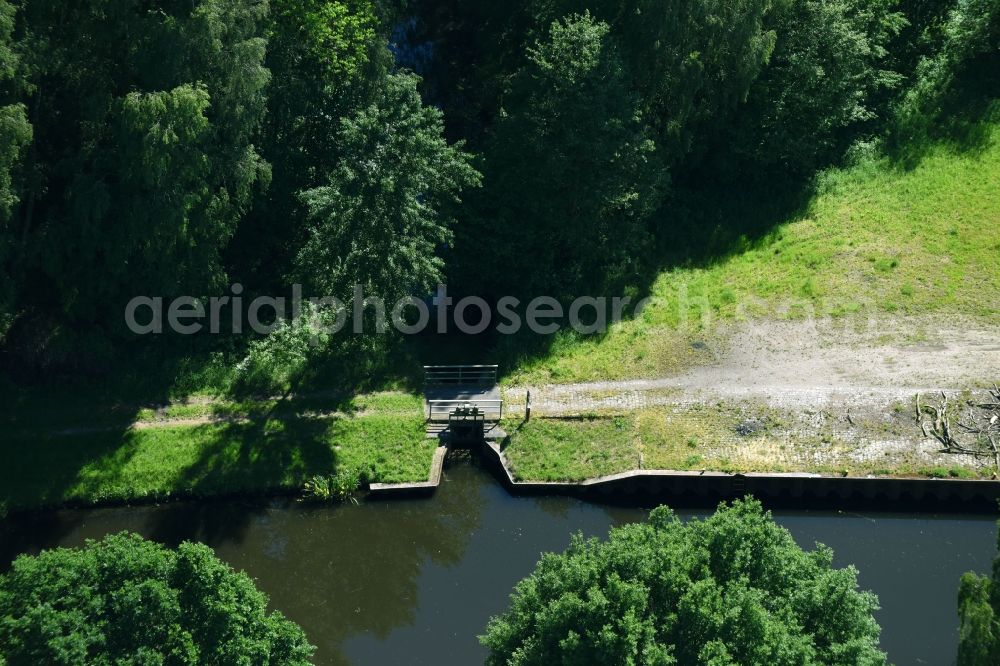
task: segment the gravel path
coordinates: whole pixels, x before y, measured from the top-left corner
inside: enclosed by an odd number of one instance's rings
[[[776,407],[819,408],[828,405],[885,405],[900,401],[911,401],[916,393],[951,392],[1000,380],[1000,329],[975,322],[960,325],[910,318],[870,324],[862,331],[844,326],[818,326],[811,322],[756,322],[731,331],[709,346],[715,361],[672,377],[555,385],[505,387],[504,396],[511,414],[523,409],[526,391],[531,390],[533,411],[554,415],[600,410],[630,410],[659,405],[681,405],[726,400],[759,400]]]

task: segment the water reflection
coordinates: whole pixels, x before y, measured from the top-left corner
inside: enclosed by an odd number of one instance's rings
[[[598,505],[560,497],[512,498],[487,474],[468,461],[448,466],[442,486],[432,499],[368,502],[356,507],[314,508],[291,502],[230,502],[56,512],[0,523],[0,568],[19,552],[35,552],[42,547],[79,544],[126,528],[171,545],[188,538],[209,543],[223,559],[253,576],[277,608],[304,627],[312,642],[319,646],[317,664],[482,664],[484,653],[476,639],[490,616],[505,609],[512,585],[532,570],[541,552],[565,549],[572,532],[603,536],[612,526],[643,519],[648,509]],[[945,516],[782,511],[775,515],[805,548],[820,540],[835,549],[837,566],[858,565],[861,585],[877,592],[882,602],[883,645],[896,665],[953,663],[956,640],[955,596],[960,573],[970,569],[987,572],[994,548],[994,520],[981,516]],[[681,516],[701,516],[709,512],[684,510]]]

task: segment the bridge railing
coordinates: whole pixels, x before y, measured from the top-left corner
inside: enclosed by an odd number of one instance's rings
[[[425,380],[425,386],[463,385],[490,386],[496,385],[498,365],[430,365],[424,366]]]
[[[451,413],[461,407],[467,405],[478,408],[479,412],[483,415],[484,420],[500,422],[503,415],[503,401],[498,399],[468,399],[464,400],[427,400],[427,417],[429,421],[449,420]]]

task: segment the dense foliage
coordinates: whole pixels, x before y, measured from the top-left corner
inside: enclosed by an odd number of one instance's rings
[[[993,561],[991,577],[981,576],[971,572],[964,574],[961,580],[958,596],[958,610],[960,622],[959,642],[957,666],[987,666],[1000,663],[1000,553]],[[998,550],[1000,550],[1000,538],[998,538]]]
[[[539,21],[550,21],[569,14],[589,9],[600,19],[614,25],[616,36],[612,38],[621,50],[628,81],[638,95],[645,120],[652,126],[660,145],[670,160],[676,160],[691,150],[744,100],[751,85],[767,64],[774,47],[776,32],[764,24],[773,4],[767,0],[743,0],[739,2],[717,2],[713,0],[685,0],[671,4],[656,0],[636,0],[625,5],[614,0],[534,0],[528,4],[530,13]]]
[[[665,506],[652,511],[648,522],[613,529],[606,541],[576,537],[565,553],[544,555],[534,573],[516,586],[510,610],[492,620],[482,641],[491,650],[487,664],[527,665],[532,664],[803,664],[856,666],[887,663],[877,646],[879,629],[872,615],[878,604],[873,594],[858,590],[855,569],[833,569],[831,550],[822,546],[805,553],[756,501],[748,499],[721,507],[710,519],[683,522]]]
[[[516,78],[506,112],[486,146],[486,190],[476,219],[465,232],[458,252],[477,257],[473,274],[486,274],[491,281],[478,287],[485,293],[571,296],[576,290],[603,286],[591,277],[626,270],[630,261],[642,252],[646,234],[645,220],[657,204],[663,174],[654,143],[642,122],[639,96],[627,89],[622,63],[609,36],[610,27],[586,13],[554,22],[546,39],[529,48],[527,66]]]
[[[891,2],[864,0],[782,0],[769,14],[767,24],[778,37],[767,67],[752,84],[745,103],[723,136],[736,158],[730,166],[763,171],[769,175],[800,176],[836,158],[880,114],[875,104],[881,91],[898,86],[900,74],[887,69],[887,46],[904,22],[903,15],[893,12]],[[721,147],[718,152],[725,156],[726,150]]]
[[[129,0],[76,3],[0,0],[0,338],[8,360],[31,371],[104,371],[115,356],[152,341],[133,341],[123,325],[124,304],[136,295],[209,297],[238,281],[246,290],[243,309],[255,294],[286,294],[297,280],[320,296],[349,297],[355,282],[387,299],[425,296],[445,276],[452,292],[493,297],[637,292],[664,261],[688,261],[707,244],[698,232],[713,200],[766,183],[793,195],[818,170],[841,159],[852,145],[891,136],[897,144],[918,142],[968,98],[985,109],[997,95],[998,0],[679,0],[517,0],[507,3],[351,0]],[[254,340],[200,341],[235,364]],[[164,345],[182,356],[191,348],[174,340]],[[714,238],[739,237],[722,229]]]
[[[357,285],[391,304],[404,296],[429,293],[441,278],[443,264],[435,250],[451,239],[452,220],[447,216],[447,208],[459,202],[459,192],[478,183],[479,176],[463,152],[445,142],[440,111],[422,105],[415,76],[404,74],[388,75],[371,104],[342,120],[338,141],[343,156],[322,185],[301,193],[307,209],[308,237],[296,258],[298,277],[315,292],[337,297],[346,302]]]
[[[266,177],[267,167],[253,145],[265,108],[268,71],[263,65],[266,42],[262,27],[267,5],[251,0],[207,0],[196,3],[170,2],[154,12],[142,2],[56,3],[22,3],[18,17],[20,48],[29,88],[23,94],[35,136],[23,166],[26,176],[21,205],[12,226],[19,245],[21,302],[44,304],[49,314],[105,328],[121,319],[120,298],[123,293],[201,294],[224,285],[219,256],[249,205],[253,187]]]
[[[17,101],[19,89],[23,82],[19,80],[20,64],[12,42],[12,35],[14,20],[14,7],[6,0],[0,0],[0,282],[0,334],[8,327],[13,294],[9,254],[13,249],[13,235],[9,227],[14,207],[19,201],[19,192],[15,185],[15,171],[25,147],[31,142],[32,128],[27,119],[25,106]]]
[[[77,549],[61,548],[18,558],[8,573],[0,577],[0,663],[5,657],[9,666],[45,664],[57,665],[96,664],[245,664],[308,665],[313,651],[300,628],[277,612],[267,613],[267,600],[246,574],[235,572],[202,544],[183,543],[174,551],[125,532]]]
[[[280,288],[293,267],[293,260],[305,237],[305,209],[299,193],[321,185],[328,172],[336,166],[341,156],[337,141],[338,119],[348,115],[374,93],[372,89],[384,81],[388,58],[376,30],[378,22],[373,5],[366,2],[328,2],[324,0],[272,0],[267,30],[268,46],[265,64],[273,76],[268,91],[268,106],[259,140],[262,153],[271,165],[272,179],[269,188],[259,194],[228,250],[231,277],[262,293]]]
[[[979,98],[980,103],[993,101],[1000,75],[1000,0],[958,0],[941,21],[936,33],[937,48],[918,61],[914,75],[914,83],[906,92],[900,105],[900,139],[906,141],[918,141],[931,131],[931,126],[945,120],[947,107],[954,104],[955,96]]]

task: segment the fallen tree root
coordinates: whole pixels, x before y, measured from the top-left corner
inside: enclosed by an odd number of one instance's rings
[[[942,392],[940,400],[937,405],[921,403],[921,395],[917,393],[915,399],[915,417],[924,437],[932,437],[941,443],[945,452],[991,458],[996,469],[1000,471],[1000,397],[1000,388],[995,384],[992,390],[987,391],[988,397],[986,402],[967,401],[965,413],[956,421],[956,429],[965,435],[961,440],[952,428],[951,420],[952,412],[948,396]]]

